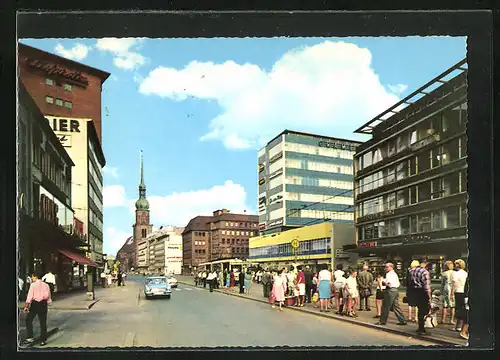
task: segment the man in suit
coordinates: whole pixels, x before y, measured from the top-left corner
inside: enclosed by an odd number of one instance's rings
[[[263,292],[264,298],[269,298],[271,289],[272,287],[272,277],[268,269],[266,269],[262,276]]]
[[[312,296],[313,280],[313,274],[311,270],[310,269],[309,265],[307,265],[304,272],[305,279],[306,293],[306,299],[307,303],[311,303]]]

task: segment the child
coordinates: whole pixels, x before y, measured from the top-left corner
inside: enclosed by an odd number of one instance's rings
[[[312,298],[313,305],[316,309],[318,306],[319,295],[318,292],[315,292],[312,297]]]
[[[425,327],[428,328],[432,328],[436,327],[438,323],[437,320],[437,316],[440,309],[441,301],[441,291],[437,289],[433,291],[431,299],[431,306],[429,314],[425,316]]]

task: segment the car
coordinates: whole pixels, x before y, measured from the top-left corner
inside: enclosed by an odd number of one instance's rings
[[[147,300],[153,297],[165,297],[168,299],[170,299],[172,293],[170,284],[168,282],[167,277],[163,276],[155,276],[151,277],[146,277],[144,284],[144,293]]]
[[[178,287],[178,283],[177,278],[176,280],[173,276],[169,276],[168,275],[167,280],[169,284],[172,288],[176,288]]]

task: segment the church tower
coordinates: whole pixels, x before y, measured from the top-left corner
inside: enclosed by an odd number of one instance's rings
[[[146,198],[146,186],[144,182],[143,157],[141,149],[140,160],[140,183],[138,187],[139,193],[139,199],[135,202],[136,212],[135,210],[136,218],[135,223],[133,226],[133,233],[135,249],[135,266],[140,267],[147,266],[147,264],[143,264],[147,256],[145,248],[146,237],[152,232],[152,226],[150,223],[149,202]]]

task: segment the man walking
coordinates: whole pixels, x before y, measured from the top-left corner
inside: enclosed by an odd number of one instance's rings
[[[311,270],[309,265],[306,265],[304,273],[305,280],[305,284],[306,298],[307,303],[311,303],[312,302],[312,298],[313,278],[313,274]]]
[[[56,281],[55,276],[50,270],[49,272],[45,274],[42,278],[42,281],[48,284],[51,294],[52,298],[54,296],[54,292]]]
[[[386,325],[387,320],[391,309],[395,314],[398,320],[398,325],[406,325],[407,323],[405,318],[399,306],[399,291],[400,283],[398,275],[394,272],[394,265],[391,263],[387,263],[385,266],[386,276],[385,281],[381,283],[387,287],[384,291],[384,297],[382,305],[382,313],[380,318],[376,325]]]
[[[38,315],[40,323],[41,334],[40,339],[41,340],[40,345],[42,346],[46,345],[47,337],[47,318],[48,306],[51,302],[50,289],[48,285],[41,280],[41,276],[38,272],[32,274],[32,282],[29,289],[24,310],[24,312],[28,314],[26,319],[27,335],[26,343],[34,343],[33,332],[33,323],[34,317]]]
[[[213,292],[214,288],[214,285],[216,277],[217,276],[215,270],[214,272],[210,272],[207,277],[206,280],[209,284],[209,291],[212,292]]]
[[[372,294],[373,275],[368,271],[368,265],[365,264],[362,269],[362,270],[357,276],[357,280],[359,292],[360,300],[359,307],[359,311],[363,311],[363,299],[365,304],[365,311],[371,311],[369,304],[369,298]]]
[[[265,271],[262,276],[263,292],[264,298],[269,298],[272,285],[272,280],[271,275],[268,269],[265,269]]]
[[[426,334],[425,323],[425,316],[429,313],[431,297],[430,276],[429,272],[426,268],[428,260],[422,259],[419,266],[412,268],[409,272],[409,280],[408,285],[412,290],[414,299],[413,300],[418,309],[418,326],[417,333],[421,335]]]
[[[202,274],[203,287],[206,288],[207,280],[207,273],[205,269]]]

